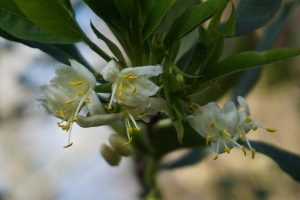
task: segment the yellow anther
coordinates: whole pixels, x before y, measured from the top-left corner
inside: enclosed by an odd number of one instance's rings
[[[247,116],[245,120],[246,123],[248,123],[252,121],[252,118],[249,116]]]
[[[65,113],[64,115],[65,111],[63,109],[59,109],[54,112],[60,117],[63,118],[65,118]]]
[[[211,128],[215,128],[216,125],[214,121],[211,123]]]
[[[252,128],[253,131],[255,131],[259,128],[258,127],[254,125]]]
[[[67,148],[73,145],[73,142],[72,142],[68,144],[64,146],[63,147],[63,148]]]
[[[246,157],[247,154],[246,153],[246,150],[244,146],[241,146],[241,149]]]
[[[136,127],[132,130],[136,131],[140,131],[142,129],[140,127]]]
[[[251,150],[252,154],[252,159],[254,159],[256,154],[256,150],[254,148]]]
[[[272,133],[278,131],[276,129],[272,128],[266,128],[265,130]]]
[[[225,145],[224,151],[228,154],[230,154],[231,149],[226,146]]]
[[[136,87],[132,86],[132,89],[131,94],[134,95],[135,94],[137,90]]]
[[[125,144],[124,142],[124,146],[129,145],[132,141],[132,137],[128,138],[129,139]]]
[[[207,146],[210,140],[210,138],[209,134],[206,138],[206,142],[205,142],[206,144]]]
[[[128,127],[127,129],[128,133],[132,134],[134,130],[132,129],[134,128]]]
[[[84,101],[86,104],[91,103],[93,102],[88,98],[87,97]]]
[[[73,87],[78,86],[83,84],[83,81],[81,80],[79,81],[72,81],[70,82],[70,86],[75,86]]]
[[[217,160],[218,159],[218,155],[216,155],[213,159],[213,160]]]
[[[70,104],[74,102],[75,100],[76,99],[71,99],[64,102],[66,104]]]
[[[240,137],[241,137],[242,141],[245,141],[246,139],[246,134],[244,130],[243,131]]]
[[[223,135],[227,137],[231,138],[231,135],[227,130],[223,130]]]
[[[81,97],[82,96],[85,94],[81,91],[78,91],[77,94],[77,96]]]
[[[124,78],[128,80],[138,79],[136,78],[140,77],[138,75],[128,74],[124,77]]]
[[[141,112],[143,113],[139,113],[139,118],[142,118],[146,116],[147,112]]]

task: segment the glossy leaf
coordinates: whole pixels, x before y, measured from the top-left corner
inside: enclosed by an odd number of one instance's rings
[[[144,27],[143,34],[143,38],[145,39],[147,38],[154,32],[166,15],[168,11],[171,7],[176,1],[174,0],[164,0],[162,1],[157,1],[147,17],[146,20]]]
[[[240,35],[248,33],[255,30],[256,29],[261,27],[271,20],[275,14],[276,14],[280,7],[282,0],[240,0],[240,2],[237,9],[237,20],[236,35]]]
[[[31,21],[35,24],[40,27],[45,31],[62,37],[74,43],[82,40],[82,33],[78,25],[75,20],[75,19],[69,0],[50,0],[52,1],[46,0],[14,0],[20,9],[28,18]]]
[[[280,15],[276,18],[265,32],[258,44],[256,49],[259,50],[265,50],[271,48],[272,46],[275,42],[284,28],[295,7],[295,2],[291,3],[290,1],[290,3],[286,3],[283,10],[282,10]],[[244,74],[242,76],[238,84],[233,92],[232,100],[236,100],[238,96],[245,96],[252,89],[259,79],[262,69],[260,68],[256,68],[248,71]]]
[[[299,174],[300,168],[300,155],[295,154],[279,148],[269,144],[261,142],[256,141],[252,141],[251,143],[252,147],[256,149],[256,151],[264,154],[271,158],[277,163],[280,168],[288,174],[295,180],[299,182],[300,182],[300,172]]]
[[[300,55],[300,49],[296,48],[283,48],[279,49],[273,49],[268,51],[260,52],[253,51],[243,52],[233,55],[227,58],[219,63],[215,65],[210,67],[208,72],[206,74],[205,80],[212,80],[226,76],[237,72],[246,70],[255,67],[259,65],[263,65],[283,60],[292,57]]]
[[[44,31],[39,27],[35,25],[25,16],[22,13],[14,2],[15,1],[0,0],[0,28],[10,34],[18,38],[26,40],[35,41],[46,43],[61,43],[59,44],[68,43],[72,43],[72,41],[66,39],[46,32]]]
[[[199,5],[195,6],[194,6],[190,9],[186,11],[183,15],[176,19],[175,21],[171,27],[166,37],[166,41],[168,46],[174,42],[174,40],[180,39],[182,37],[194,29],[199,25],[208,19],[215,13],[221,10],[227,5],[228,1],[229,0],[209,0]]]

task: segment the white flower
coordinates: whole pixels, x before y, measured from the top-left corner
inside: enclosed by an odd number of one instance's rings
[[[252,130],[254,131],[258,129],[258,128],[262,128],[269,132],[276,132],[276,130],[272,128],[266,128],[261,125],[259,125],[256,121],[251,118],[251,113],[250,108],[247,102],[243,97],[240,96],[237,98],[238,102],[243,109],[243,110],[239,112],[239,122],[240,136],[243,141],[245,141],[248,147],[252,152],[252,158],[256,157],[255,156],[256,151],[255,150],[251,145],[246,135],[247,134]]]
[[[231,148],[236,146],[242,149],[245,154],[245,148],[236,142],[239,136],[239,131],[238,127],[239,123],[239,114],[235,105],[232,101],[228,101],[224,106],[222,110],[220,108],[217,103],[211,102],[204,106],[197,108],[193,115],[187,117],[187,119],[190,124],[199,134],[205,138],[207,144],[210,142],[213,152],[216,153],[215,159],[217,159],[219,154],[225,152],[230,153]]]
[[[72,66],[62,65],[57,67],[56,72],[56,77],[52,79],[49,85],[42,87],[42,95],[37,99],[46,110],[49,114],[58,117],[63,121],[58,122],[58,126],[64,130],[69,132],[69,144],[64,147],[72,146],[72,144],[70,140],[71,136],[71,132],[72,124],[77,120],[77,116],[82,107],[87,103],[90,114],[95,114],[101,112],[102,108],[99,100],[96,94],[93,90],[96,84],[96,81],[92,73],[88,71],[85,67],[73,60],[69,60]]]
[[[112,60],[102,69],[101,74],[105,80],[112,83],[112,92],[110,101],[108,106],[110,109],[114,99],[119,103],[127,106],[134,107],[138,107],[142,104],[147,106],[149,103],[149,97],[154,95],[159,91],[159,87],[147,78],[157,76],[162,73],[162,67],[158,65],[154,66],[150,65],[151,66],[134,67],[126,68],[120,71],[117,64],[114,60]]]

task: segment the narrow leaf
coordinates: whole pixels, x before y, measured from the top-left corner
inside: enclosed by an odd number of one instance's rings
[[[209,71],[207,72],[205,80],[212,80],[226,76],[237,72],[246,70],[255,67],[259,65],[263,65],[283,60],[292,57],[300,55],[300,49],[298,48],[282,48],[280,49],[275,49],[267,51],[261,52],[252,51],[244,52],[239,53],[229,57],[217,64],[209,68]]]
[[[96,28],[92,23],[91,21],[90,23],[91,27],[94,32],[99,39],[103,40],[110,50],[116,57],[120,63],[124,66],[126,66],[126,62],[121,51],[116,44],[115,44],[106,37],[99,31]]]
[[[240,35],[248,33],[264,25],[273,18],[273,17],[277,12],[279,10],[282,0],[240,0],[240,2],[237,9],[237,24],[236,35]]]
[[[175,0],[164,0],[162,1],[157,1],[147,17],[146,20],[144,27],[143,34],[143,38],[146,39],[154,32],[166,15],[168,11],[175,2]]]
[[[208,19],[215,13],[224,8],[227,4],[229,0],[209,0],[199,5],[195,6],[194,6],[190,9],[186,11],[183,15],[176,19],[172,26],[171,27],[166,37],[167,46],[173,43],[173,41],[181,38],[188,33],[194,29],[199,25]]]

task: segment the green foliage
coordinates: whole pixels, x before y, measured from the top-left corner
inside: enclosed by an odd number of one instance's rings
[[[13,1],[1,0],[0,3],[0,28],[10,34],[18,38],[26,40],[42,42],[47,43],[72,43],[72,40],[68,40],[59,36],[48,33],[43,30],[39,27],[32,23],[22,12]]]
[[[219,78],[241,71],[260,65],[263,65],[283,60],[292,57],[299,55],[300,55],[300,49],[294,48],[296,49],[290,48],[284,48],[280,49],[275,49],[263,52],[258,52],[252,51],[239,53],[231,56],[225,59],[219,63],[215,65],[210,67],[209,71],[208,71],[205,79],[208,80],[213,80]]]
[[[271,0],[273,1],[265,0],[241,0],[239,5],[237,9],[237,24],[236,35],[240,35],[248,33],[264,25],[273,18],[274,15],[276,14],[280,7],[282,0]]]
[[[78,25],[75,20],[73,12],[69,0],[53,0],[49,1],[41,0],[15,0],[15,1],[19,8],[28,18],[32,22],[47,32],[55,35],[60,36],[71,42],[77,42],[82,40],[82,33]]]

